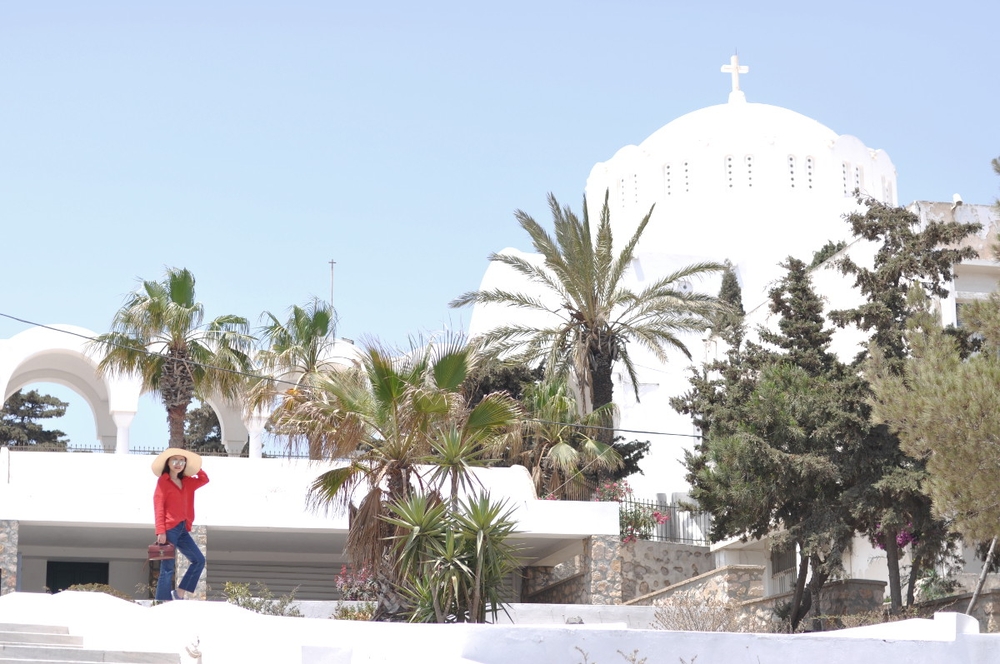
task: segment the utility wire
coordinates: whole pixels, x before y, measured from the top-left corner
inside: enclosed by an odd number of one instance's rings
[[[644,435],[651,435],[681,437],[700,439],[701,435],[641,430],[625,429],[621,428],[544,420],[535,418],[525,418],[526,422],[564,426],[581,429],[598,430]],[[265,380],[298,388],[308,389],[312,387],[294,382],[269,376],[206,364],[185,358],[176,358],[177,361],[207,369],[229,373],[256,380]],[[37,323],[8,314],[0,312],[0,316],[20,323],[76,337],[92,342],[98,342],[95,337],[48,325]],[[150,356],[168,357],[162,354],[146,349],[109,342],[101,342],[143,353]]]

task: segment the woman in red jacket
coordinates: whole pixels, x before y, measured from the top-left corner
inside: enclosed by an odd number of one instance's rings
[[[168,448],[153,461],[152,469],[158,480],[154,494],[155,529],[157,543],[162,544],[169,541],[191,562],[176,591],[172,589],[175,564],[173,559],[161,561],[155,599],[161,601],[184,598],[186,594],[194,591],[205,565],[205,558],[190,534],[194,518],[194,491],[209,482],[207,474],[201,469],[202,459],[198,454],[180,448]]]

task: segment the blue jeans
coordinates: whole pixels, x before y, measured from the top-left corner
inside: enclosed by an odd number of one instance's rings
[[[176,549],[189,560],[190,564],[178,587],[188,592],[194,591],[205,566],[205,558],[195,542],[186,529],[186,522],[183,521],[176,526],[166,532],[167,541],[175,545]],[[160,561],[160,570],[154,599],[161,601],[168,601],[172,599],[171,593],[175,568],[175,559]]]

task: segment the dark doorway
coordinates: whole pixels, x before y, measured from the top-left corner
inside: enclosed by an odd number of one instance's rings
[[[47,561],[46,580],[46,585],[50,593],[55,593],[74,585],[91,584],[108,584],[109,578],[109,563],[103,562]]]

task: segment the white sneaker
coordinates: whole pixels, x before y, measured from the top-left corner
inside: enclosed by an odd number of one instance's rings
[[[184,598],[179,596],[176,590],[171,590],[171,596],[173,600],[181,600]]]

